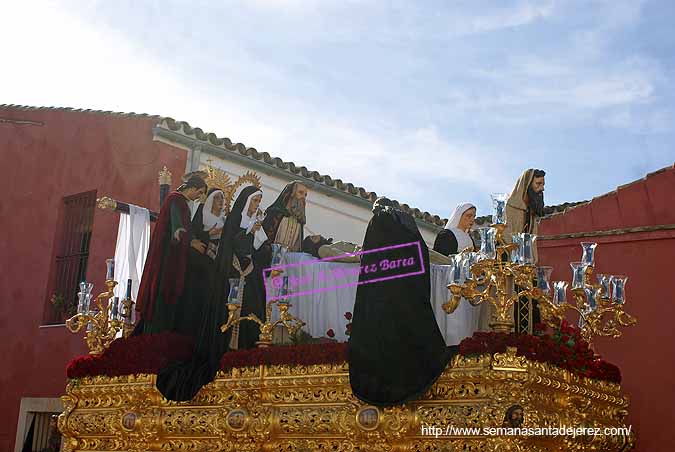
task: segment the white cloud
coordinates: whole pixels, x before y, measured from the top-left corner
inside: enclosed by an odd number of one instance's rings
[[[434,126],[415,129],[397,129],[383,118],[380,122],[358,123],[359,119],[337,118],[308,102],[260,93],[233,75],[220,87],[190,85],[173,69],[137,47],[117,31],[99,24],[94,26],[56,8],[46,8],[37,13],[25,5],[13,3],[9,14],[14,17],[30,15],[33,27],[42,30],[41,34],[21,34],[24,25],[15,20],[0,32],[0,39],[6,40],[23,35],[21,45],[8,46],[5,56],[17,70],[0,74],[0,98],[10,103],[142,112],[171,116],[178,120],[188,120],[192,125],[230,138],[295,163],[427,210],[435,210],[429,202],[416,203],[423,195],[418,189],[431,177],[449,178],[453,181],[488,188],[488,171],[496,169],[483,167],[473,158],[480,151],[469,143],[458,145],[448,144]],[[15,91],[10,87],[23,87]]]
[[[530,24],[546,18],[552,15],[555,9],[555,1],[541,1],[531,2],[527,1],[521,2],[514,8],[504,9],[491,14],[479,15],[472,19],[468,18],[464,23],[468,25],[468,30],[475,33],[489,32],[502,29],[518,27]]]

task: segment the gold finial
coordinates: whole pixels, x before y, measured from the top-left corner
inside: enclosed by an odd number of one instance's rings
[[[117,208],[117,201],[109,197],[105,197],[99,198],[97,200],[97,207],[101,209],[105,209],[114,210]]]
[[[172,182],[172,175],[171,173],[165,165],[162,170],[158,172],[159,178],[159,184],[162,185],[168,185],[170,186]]]

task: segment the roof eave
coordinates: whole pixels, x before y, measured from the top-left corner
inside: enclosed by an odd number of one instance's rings
[[[288,181],[301,180],[312,190],[326,195],[326,196],[338,198],[351,204],[370,209],[374,203],[369,200],[352,195],[336,188],[331,187],[298,174],[294,175],[283,169],[272,166],[266,163],[235,152],[230,151],[197,138],[188,136],[161,126],[154,126],[153,131],[153,136],[163,141],[192,149],[199,149],[203,152],[255,170],[261,173]],[[415,217],[415,221],[418,226],[434,232],[442,228]]]

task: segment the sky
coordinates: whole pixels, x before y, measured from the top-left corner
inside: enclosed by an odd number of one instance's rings
[[[591,199],[675,162],[675,2],[630,0],[360,1],[343,0],[147,1],[95,1],[3,2],[0,35],[3,53],[0,74],[0,103],[113,110],[169,116],[259,150],[447,218],[458,202],[470,201],[479,207],[478,215],[490,214],[490,193],[510,191],[521,172],[530,166],[547,170],[546,203],[550,205]]]

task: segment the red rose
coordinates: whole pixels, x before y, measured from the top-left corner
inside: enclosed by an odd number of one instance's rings
[[[346,312],[344,315],[344,317],[348,320],[352,320],[352,313],[350,312]]]
[[[332,338],[335,337],[335,334],[333,329],[329,329],[326,333],[328,337]]]

